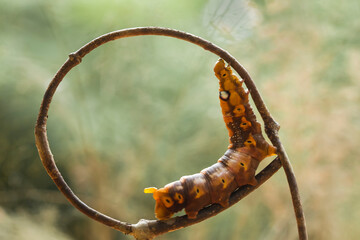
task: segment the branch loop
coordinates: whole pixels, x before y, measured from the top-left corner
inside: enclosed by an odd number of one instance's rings
[[[258,181],[258,186],[244,186],[240,188],[232,194],[229,201],[231,206],[253,191],[268,179],[283,165],[287,176],[292,197],[297,220],[299,235],[299,239],[303,240],[307,239],[306,226],[295,177],[292,168],[285,151],[278,137],[277,132],[279,128],[279,124],[275,122],[265,105],[253,81],[243,66],[232,56],[228,52],[206,40],[191,34],[172,29],[156,27],[139,27],[115,31],[101,36],[86,44],[77,51],[70,54],[68,59],[59,70],[50,83],[44,95],[35,128],[35,138],[38,151],[43,164],[47,172],[58,188],[65,196],[74,207],[89,217],[108,226],[127,234],[131,234],[137,239],[151,239],[158,235],[185,227],[197,223],[215,215],[226,209],[216,204],[214,204],[201,210],[196,219],[189,219],[185,216],[177,217],[165,221],[147,220],[142,219],[136,224],[131,224],[114,219],[93,209],[80,200],[66,183],[57,167],[49,146],[46,130],[47,116],[52,98],[58,86],[68,72],[77,65],[80,64],[83,57],[96,48],[110,41],[122,38],[144,35],[156,35],[177,38],[199,46],[217,55],[231,65],[244,81],[264,122],[266,132],[274,146],[278,148],[278,157],[274,160],[255,177]]]

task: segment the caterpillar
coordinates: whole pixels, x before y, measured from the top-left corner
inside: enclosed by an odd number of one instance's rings
[[[276,154],[276,148],[266,142],[262,134],[261,127],[249,103],[249,92],[242,87],[243,81],[233,74],[230,66],[225,66],[224,59],[219,59],[215,65],[214,69],[215,75],[219,81],[219,99],[224,121],[229,133],[229,144],[228,149],[218,162],[196,174],[181,177],[180,180],[170,183],[159,189],[152,187],[144,189],[144,193],[151,193],[156,202],[155,205],[155,216],[160,220],[164,220],[169,218],[175,213],[185,208],[185,212],[189,219],[194,219],[202,208],[212,204],[219,204],[224,207],[228,207],[230,194],[241,186],[249,184],[256,185],[255,172],[260,162],[265,158]]]

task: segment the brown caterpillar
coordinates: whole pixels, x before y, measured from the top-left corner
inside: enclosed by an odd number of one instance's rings
[[[184,208],[188,218],[196,218],[199,210],[209,205],[218,203],[224,207],[228,206],[228,201],[231,193],[241,186],[249,184],[256,185],[255,173],[260,161],[267,157],[276,154],[276,149],[271,145],[267,143],[262,134],[260,125],[257,121],[248,100],[249,93],[242,88],[242,82],[232,72],[230,66],[225,67],[225,60],[219,59],[214,68],[215,75],[219,80],[219,98],[224,120],[229,133],[230,144],[228,149],[218,162],[196,174],[181,177],[180,180],[167,184],[165,187],[158,189],[154,187],[146,188],[144,192],[153,194],[153,197],[156,201],[155,210],[155,214],[158,219],[162,220],[170,218],[174,214]]]

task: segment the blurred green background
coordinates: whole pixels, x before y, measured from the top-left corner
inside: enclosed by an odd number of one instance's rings
[[[281,138],[291,159],[298,181],[306,216],[310,239],[357,239],[360,235],[360,186],[359,182],[360,128],[360,21],[360,4],[358,0],[338,1],[332,0],[310,1],[237,1],[224,0],[174,1],[157,0],[137,1],[122,0],[94,1],[0,0],[0,239],[133,239],[87,218],[70,205],[58,191],[42,166],[35,147],[33,130],[44,91],[52,78],[69,54],[99,35],[123,28],[142,26],[160,26],[174,28],[196,34],[226,49],[248,69],[272,114],[281,125]],[[106,44],[85,57],[82,63],[70,72],[59,86],[50,109],[48,127],[50,145],[58,166],[66,180],[78,196],[89,205],[115,218],[134,223],[141,218],[154,219],[152,196],[143,194],[143,188],[151,186],[160,187],[185,175],[196,173],[215,162],[226,149],[228,140],[218,101],[218,84],[212,69],[218,57],[181,40],[152,36],[119,40]],[[208,220],[185,229],[163,235],[158,239],[297,239],[297,229],[285,175],[282,169],[259,189],[230,209]],[[260,169],[272,160],[268,159],[261,164]]]

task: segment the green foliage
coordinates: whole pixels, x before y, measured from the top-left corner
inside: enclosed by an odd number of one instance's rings
[[[74,209],[57,190],[41,165],[35,146],[33,130],[41,100],[47,85],[68,54],[99,35],[122,28],[151,25],[175,28],[199,35],[225,48],[249,70],[273,115],[281,124],[281,136],[293,163],[299,183],[311,239],[355,239],[360,233],[356,223],[360,221],[359,208],[358,164],[360,133],[359,104],[360,77],[358,66],[360,59],[358,14],[360,7],[358,1],[303,1],[293,2],[271,1],[168,1],[47,1],[43,0],[21,1],[0,1],[0,163],[0,225],[13,226],[17,223],[25,226],[11,236],[8,230],[0,227],[0,238],[24,239],[20,232],[43,228],[27,234],[28,239],[39,239],[40,235],[54,234],[60,239],[132,239],[87,218]],[[154,218],[154,201],[142,192],[143,188],[151,186],[160,187],[185,175],[194,173],[214,163],[226,149],[227,137],[218,102],[217,81],[211,69],[218,58],[191,44],[174,39],[147,36],[120,40],[104,45],[85,57],[82,63],[70,72],[60,85],[50,109],[48,127],[49,142],[59,168],[67,181],[80,198],[93,207],[113,217],[134,223],[141,218]],[[213,218],[191,227],[164,235],[158,239],[296,239],[297,231],[285,176],[280,170],[269,182],[235,206]]]

